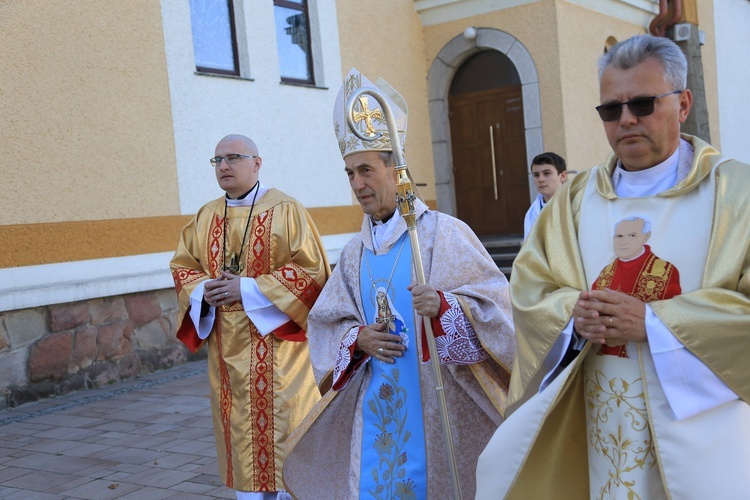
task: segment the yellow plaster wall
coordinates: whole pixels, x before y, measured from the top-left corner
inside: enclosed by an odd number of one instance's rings
[[[545,0],[515,7],[425,28],[426,58],[429,66],[443,47],[456,36],[461,35],[467,27],[490,28],[501,30],[513,36],[521,42],[531,55],[537,70],[539,81],[541,105],[543,142],[545,150],[555,151],[564,156],[567,154],[565,137],[566,131],[563,126],[563,117],[562,98],[559,74],[560,65],[554,5],[554,0]]]
[[[435,199],[434,175],[426,80],[429,67],[425,57],[422,25],[411,0],[337,0],[342,71],[344,76],[354,66],[373,82],[382,77],[402,95],[409,108],[409,114],[405,157],[410,170],[418,183],[427,183],[427,187],[420,187],[421,194],[428,199]],[[345,175],[342,162],[341,176]],[[333,131],[330,140],[334,140]]]
[[[172,251],[176,249],[182,229],[192,219],[192,215],[175,215],[171,216],[51,223],[0,226],[0,241],[4,250],[0,254],[0,268],[17,267],[44,264]],[[362,212],[358,204],[349,206],[309,208],[309,212],[315,222],[320,234],[325,235],[360,231]]]
[[[0,268],[6,268],[114,257],[173,251],[177,248],[181,230],[192,219],[191,215],[119,219],[100,221],[86,221],[0,226],[0,249]],[[313,207],[308,210],[320,234],[325,235],[358,232],[361,227],[363,214],[359,204],[345,206]],[[425,200],[430,209],[436,209],[436,199]]]
[[[561,69],[560,78],[562,86],[564,126],[567,130],[566,143],[568,169],[584,170],[604,161],[611,151],[600,119],[594,107],[600,105],[597,60],[603,54],[607,38],[611,36],[620,41],[634,35],[646,33],[644,28],[610,17],[565,1],[557,1],[557,8],[559,32]]]
[[[589,168],[603,161],[611,151],[600,120],[594,108],[599,104],[599,89],[597,71],[597,60],[603,52],[607,38],[611,36],[620,41],[632,36],[646,33],[646,28],[618,20],[562,0],[557,0],[557,7],[559,31],[564,125],[567,131],[566,144],[568,168],[581,170]],[[707,102],[709,110],[709,123],[713,142],[718,143],[718,105],[715,49],[713,22],[713,7],[706,2],[699,2],[701,19],[706,21],[699,27],[706,32],[706,43],[702,51]]]
[[[50,0],[1,0],[0,5],[0,113],[4,129],[0,137],[0,228],[7,225],[166,216],[179,213],[178,191],[160,4],[152,0],[130,0],[118,2]]]

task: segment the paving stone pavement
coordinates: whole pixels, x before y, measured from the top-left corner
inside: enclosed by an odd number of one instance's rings
[[[209,391],[205,359],[100,388],[75,393],[0,411],[0,498],[17,500],[58,499],[122,500],[236,498],[233,490],[225,487],[219,478],[210,411]]]

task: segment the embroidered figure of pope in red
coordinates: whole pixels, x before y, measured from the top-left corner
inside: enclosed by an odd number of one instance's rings
[[[620,221],[614,226],[613,247],[617,258],[603,269],[591,288],[597,290],[611,289],[628,294],[645,302],[668,299],[680,294],[681,290],[678,270],[673,264],[656,256],[646,243],[651,235],[651,222],[643,217],[629,217]],[[609,354],[628,358],[624,345],[618,346],[603,345],[599,354]]]

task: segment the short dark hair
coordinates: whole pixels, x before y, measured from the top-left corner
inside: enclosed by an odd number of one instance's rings
[[[566,163],[564,159],[560,156],[555,153],[551,152],[545,152],[534,157],[532,161],[532,165],[543,165],[548,164],[554,166],[559,174],[566,171]]]

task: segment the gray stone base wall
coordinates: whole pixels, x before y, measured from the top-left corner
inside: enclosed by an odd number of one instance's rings
[[[48,397],[104,385],[184,363],[189,360],[205,357],[205,349],[193,356],[175,337],[177,312],[177,301],[174,289],[162,290],[12,311],[0,313],[0,409]]]

